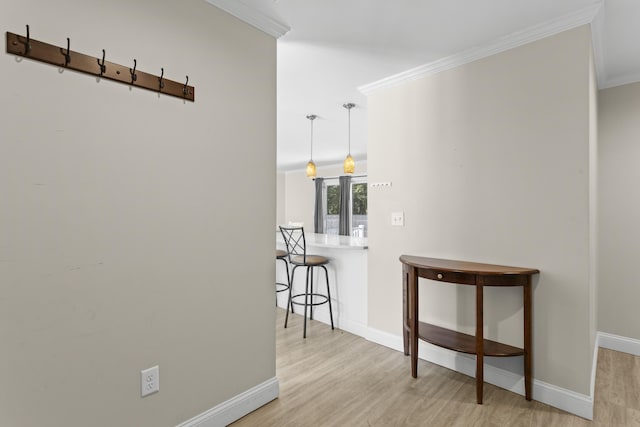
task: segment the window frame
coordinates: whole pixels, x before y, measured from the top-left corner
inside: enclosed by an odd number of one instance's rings
[[[323,181],[322,193],[323,213],[323,229],[325,234],[339,235],[339,229],[334,233],[328,233],[327,221],[329,216],[328,211],[328,187],[333,186],[339,187],[339,177],[333,178],[325,178]],[[351,202],[349,206],[349,230],[352,230],[353,226],[353,188],[354,184],[363,184],[367,185],[367,191],[368,189],[368,176],[358,176],[356,177],[352,177],[350,185],[350,198]],[[368,190],[367,192],[367,224],[368,222]],[[368,235],[368,228],[367,233]]]

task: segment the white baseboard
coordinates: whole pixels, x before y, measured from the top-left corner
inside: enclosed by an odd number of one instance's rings
[[[534,379],[532,392],[534,400],[547,404],[590,420],[593,418],[593,399],[589,396],[578,393],[565,389]],[[421,359],[428,361],[469,376],[475,376],[475,358],[426,343],[420,342],[418,354]],[[484,378],[486,382],[524,396],[524,379],[522,375],[490,365],[484,365]],[[374,329],[370,327],[365,338],[371,341],[399,351],[404,351],[403,341],[402,337]]]
[[[355,335],[363,337],[366,336],[368,329],[367,325],[359,322],[344,318],[338,319],[336,327],[342,330],[346,331]]]
[[[279,383],[278,378],[274,377],[220,404],[180,424],[175,427],[224,427],[239,419],[269,402],[275,399],[279,396]]]
[[[601,347],[613,350],[631,354],[636,356],[640,356],[640,340],[635,339],[602,332],[598,332],[597,336],[599,347]]]
[[[595,397],[595,386],[597,369],[598,351],[600,339],[599,333],[596,333],[592,359],[592,370],[591,375],[590,394],[593,400]]]
[[[354,320],[334,311],[333,315],[334,325],[335,328],[351,333],[358,336],[365,337],[369,327],[364,323],[360,321]],[[331,321],[327,307],[317,307],[314,311],[314,320],[330,326]],[[295,305],[295,315],[302,316],[303,314],[303,307]],[[278,301],[278,307],[283,309],[285,309],[286,302]]]

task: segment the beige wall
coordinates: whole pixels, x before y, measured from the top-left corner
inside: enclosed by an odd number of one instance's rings
[[[534,281],[534,376],[539,380],[588,395],[592,362],[593,312],[590,290],[590,99],[590,29],[585,26],[446,71],[372,94],[368,101],[368,165],[370,182],[392,181],[392,187],[370,192],[369,201],[369,327],[400,336],[402,325],[401,267],[398,258],[402,253],[539,268],[542,273]],[[473,290],[465,287],[431,283],[422,286],[421,312],[427,321],[472,332],[474,323]],[[521,289],[488,289],[485,294],[485,321],[488,336],[519,346],[522,342]],[[391,227],[390,216],[392,211],[405,211],[405,227]]]
[[[599,276],[598,327],[599,331],[640,340],[640,322],[638,322],[638,301],[640,301],[640,280],[635,270],[640,250],[640,228],[637,223],[640,216],[640,201],[637,196],[636,188],[640,180],[640,169],[637,164],[640,157],[640,146],[638,142],[640,133],[640,83],[636,83],[599,91],[599,151],[600,167],[599,190],[600,194],[599,207]]]
[[[593,47],[589,52],[590,65],[589,70],[589,178],[589,235],[590,241],[589,245],[590,251],[589,291],[590,309],[591,314],[589,326],[590,334],[590,345],[597,353],[596,345],[598,301],[598,255],[599,251],[598,236],[598,201],[599,197],[598,184],[599,172],[598,145],[598,94],[597,79],[593,54]],[[592,391],[595,386],[595,378],[592,378]]]
[[[195,104],[92,77],[9,55],[0,55],[0,314],[0,426],[123,426],[173,426],[275,376],[273,289],[274,266],[275,180],[275,40],[200,0],[173,1],[169,0],[61,0],[57,2],[4,0],[0,28],[22,34],[29,23],[32,38],[62,46],[70,36],[72,50],[97,55],[105,48],[107,60],[122,64],[137,62],[139,70],[157,74],[163,66],[166,78],[182,81],[187,73],[196,90]],[[140,399],[140,370],[159,364],[161,392]]]
[[[278,224],[285,224],[290,221],[295,222],[304,222],[305,231],[312,231],[314,226],[315,184],[313,180],[308,178],[305,170],[296,170],[292,171],[284,172],[285,177],[284,181],[284,199],[282,199],[284,215],[283,220]],[[335,177],[344,174],[342,164],[337,165],[317,166],[317,177]],[[358,161],[356,165],[355,175],[367,174],[367,161]],[[277,201],[281,201],[280,195]]]

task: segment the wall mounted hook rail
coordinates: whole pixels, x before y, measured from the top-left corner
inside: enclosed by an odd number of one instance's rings
[[[92,56],[70,50],[70,39],[67,38],[67,49],[29,38],[30,37],[28,24],[26,37],[6,31],[6,53],[15,55],[61,67],[129,85],[136,81],[134,86],[191,101],[195,101],[195,88],[187,83],[183,83],[164,78],[162,69],[161,77],[152,74],[137,70],[137,63],[135,59],[133,68],[106,61],[104,49],[102,60]]]

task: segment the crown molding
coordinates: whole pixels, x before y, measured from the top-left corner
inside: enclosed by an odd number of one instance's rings
[[[288,26],[245,4],[240,0],[204,0],[208,3],[230,14],[243,21],[272,36],[276,39],[286,34],[291,29]]]
[[[431,62],[359,87],[358,90],[365,95],[370,95],[376,91],[392,87],[413,80],[444,71],[517,47],[542,39],[579,26],[591,23],[598,13],[602,6],[602,0],[590,6],[560,17],[499,38],[486,44]]]

